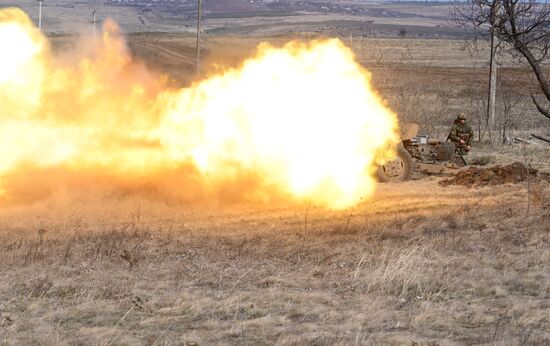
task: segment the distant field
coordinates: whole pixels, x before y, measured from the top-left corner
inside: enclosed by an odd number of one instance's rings
[[[318,2],[308,1],[249,6],[242,2],[235,6],[219,3],[205,4],[204,19],[204,30],[209,33],[226,34],[241,34],[267,36],[309,32],[330,36],[405,37],[459,38],[469,35],[468,31],[458,27],[450,21],[450,5],[446,3],[356,3],[350,4],[335,2],[328,7]],[[150,6],[118,6],[99,4],[84,1],[52,0],[44,3],[44,30],[50,33],[68,33],[83,30],[86,26],[91,27],[91,12],[96,9],[99,20],[111,18],[118,22],[125,32],[190,32],[195,30],[196,16],[195,10],[192,6],[175,3]],[[36,1],[30,0],[13,1],[3,0],[0,6],[18,6],[29,13],[33,19],[37,20],[38,10]]]

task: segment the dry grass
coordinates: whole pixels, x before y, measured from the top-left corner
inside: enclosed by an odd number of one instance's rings
[[[166,205],[159,201],[140,198],[94,198],[54,199],[35,206],[3,209],[0,221],[0,343],[9,344],[293,344],[297,345],[402,344],[548,344],[550,340],[550,219],[542,202],[529,217],[525,217],[526,195],[523,185],[473,190],[439,187],[435,178],[406,183],[382,186],[375,199],[346,212],[332,212],[302,205],[250,205],[203,208],[187,205]]]

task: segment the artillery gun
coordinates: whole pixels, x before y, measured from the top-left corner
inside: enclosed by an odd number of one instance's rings
[[[401,142],[398,146],[396,152],[396,156],[378,167],[377,175],[379,180],[383,182],[402,181],[409,180],[413,171],[416,171],[427,174],[450,174],[454,173],[463,166],[465,166],[466,162],[462,154],[459,146],[452,142],[438,140],[423,136],[418,135],[419,128],[418,124],[411,123],[403,125],[402,130]]]

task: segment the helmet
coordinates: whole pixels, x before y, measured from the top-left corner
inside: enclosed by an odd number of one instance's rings
[[[467,118],[465,113],[460,113],[457,118],[459,120],[466,120]]]

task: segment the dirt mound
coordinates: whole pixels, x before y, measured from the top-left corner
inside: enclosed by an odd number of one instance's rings
[[[537,170],[527,167],[520,162],[516,162],[511,164],[502,166],[498,165],[488,168],[470,167],[457,173],[454,177],[440,181],[440,185],[444,186],[455,185],[462,185],[470,187],[477,186],[499,185],[506,184],[512,184],[525,181],[530,177],[534,178],[537,177]]]

